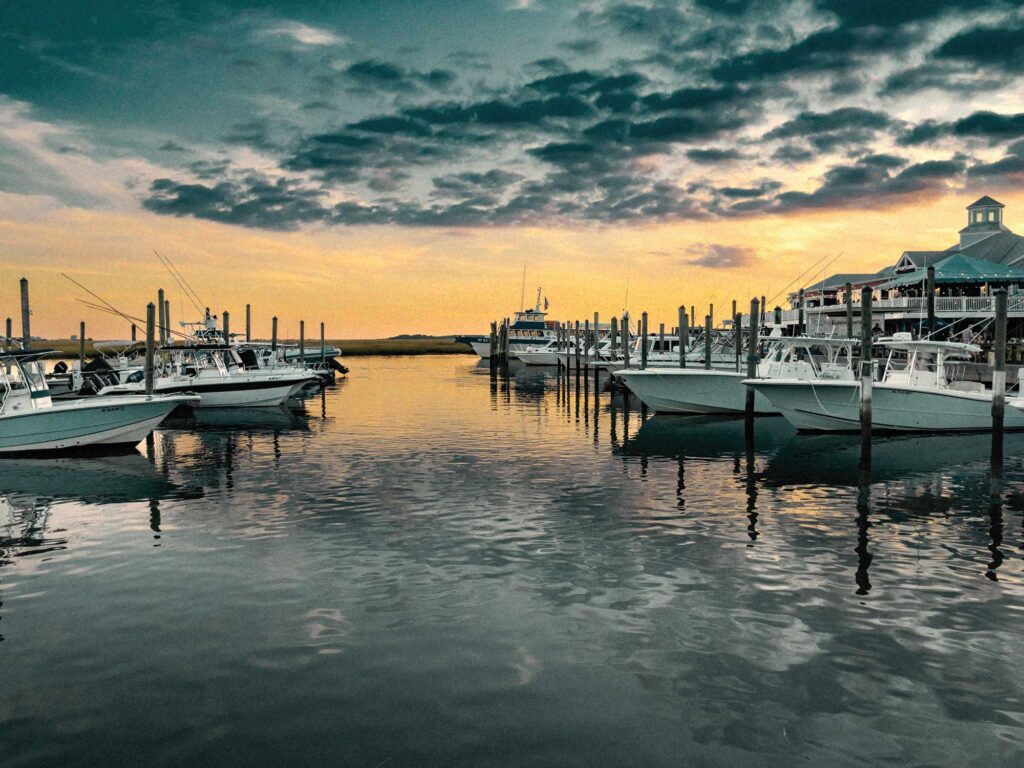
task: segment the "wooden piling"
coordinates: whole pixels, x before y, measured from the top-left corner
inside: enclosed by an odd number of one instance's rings
[[[1001,441],[1004,424],[1006,380],[1007,311],[1007,293],[1005,288],[999,288],[994,292],[995,302],[994,338],[992,372],[992,389],[993,393],[992,410],[992,422],[994,435],[998,435],[1001,449]]]
[[[86,325],[84,321],[80,322],[79,347],[79,357],[81,369],[84,370],[85,362],[85,343]]]
[[[131,341],[133,342],[137,341],[137,327],[135,323],[132,323],[131,328]]]
[[[711,346],[712,348],[711,338],[712,314],[708,314],[705,318],[704,339],[704,366],[706,370],[711,370]]]
[[[12,318],[8,317],[6,318],[5,339],[6,344],[10,344],[12,340]]]
[[[498,336],[497,321],[492,321],[490,325],[489,354],[489,359],[492,361],[496,361],[498,350]]]
[[[927,293],[927,325],[929,338],[935,334],[936,329],[935,306],[935,268],[933,264],[927,267],[926,289]]]
[[[735,359],[735,368],[736,372],[740,372],[741,368],[741,359],[743,343],[742,332],[742,317],[741,313],[734,313],[734,337]],[[751,316],[751,326],[756,327],[753,313]]]
[[[804,335],[805,331],[805,315],[804,300],[805,292],[803,288],[800,288],[798,292],[798,317],[797,336]]]
[[[300,365],[304,367],[305,365],[305,331],[304,320],[300,320],[299,348],[300,358]]]
[[[708,316],[710,319],[708,323],[708,329],[714,328],[714,304],[709,304],[709,314]]]
[[[225,310],[222,313],[222,329],[224,340],[225,347],[230,347],[230,321],[229,312]],[[230,359],[228,355],[225,355],[224,358],[226,366],[230,364]]]
[[[154,329],[156,310],[155,305],[151,302],[147,305],[146,318],[146,341],[145,364],[145,387],[147,395],[152,395],[154,390],[154,369],[155,327]]]
[[[861,368],[860,416],[862,436],[865,441],[870,441],[872,428],[872,395],[873,373],[872,350],[872,288],[864,287],[861,293],[861,350],[860,354]]]
[[[278,319],[275,315],[272,319],[272,332],[271,349],[274,353],[277,351],[278,333]]]
[[[687,349],[689,345],[689,337],[688,318],[685,307],[681,304],[678,310],[678,320],[679,324],[678,333],[679,357],[679,368],[686,368],[686,359]]]
[[[584,369],[589,374],[590,337],[591,335],[590,322],[588,318],[585,323],[583,339],[584,339],[583,359]]]
[[[658,348],[661,353],[664,354],[666,350],[665,347],[665,324],[660,322],[659,327],[659,341]]]
[[[759,343],[759,327],[757,323],[751,322],[749,328],[747,356],[747,379],[756,379],[759,359],[758,347]],[[752,385],[748,384],[746,389],[745,410],[745,417],[749,420],[753,420],[755,409],[755,391]],[[758,316],[759,306],[758,299],[754,298],[751,302],[751,318]]]
[[[696,328],[695,306],[691,304],[689,315],[689,324],[690,328]]]
[[[646,369],[648,360],[648,313],[643,310],[641,317],[641,370]]]
[[[853,312],[852,283],[848,282],[845,285],[846,297],[845,295],[846,313],[846,323],[847,331],[846,338],[850,339],[854,338],[853,333]]]
[[[326,361],[326,353],[325,330],[325,326],[324,322],[320,322],[320,359],[321,365],[324,365]]]
[[[158,325],[157,332],[159,345],[162,346],[165,344],[165,330],[166,326],[165,311],[165,293],[163,288],[158,289],[157,306]]]
[[[251,305],[247,303],[246,306],[245,334],[245,339],[247,343],[251,341]]]
[[[617,317],[613,316],[610,323],[610,349],[613,356],[618,347],[618,321]]]
[[[624,313],[622,320],[622,352],[624,367],[628,369],[630,365],[630,338],[629,317],[628,313]]]
[[[167,325],[165,331],[165,343],[170,344],[172,340],[171,333],[171,324],[170,303],[168,299],[165,299],[164,306],[164,316]]]
[[[732,301],[732,305],[731,318],[735,318],[737,314],[737,302],[734,298]]]
[[[759,334],[761,328],[763,328],[765,321],[765,316],[767,309],[766,303],[766,299],[763,294],[760,299],[760,314],[758,326],[759,326]]]
[[[30,324],[30,317],[31,313],[30,309],[29,290],[29,286],[27,278],[21,278],[20,283],[21,305],[22,335],[22,343],[23,349],[29,349],[31,337]]]
[[[575,323],[573,338],[574,338],[574,356],[575,370],[578,376],[580,370],[581,354],[580,322],[577,320]]]

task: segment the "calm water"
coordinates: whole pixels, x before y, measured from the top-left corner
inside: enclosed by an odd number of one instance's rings
[[[1008,438],[1004,478],[990,477],[987,436],[878,440],[870,474],[859,483],[857,439],[797,436],[779,419],[759,420],[754,446],[745,445],[742,423],[649,418],[618,396],[565,393],[553,372],[514,371],[511,380],[494,382],[468,358],[353,359],[351,378],[297,410],[216,414],[163,429],[134,455],[94,459],[1,461],[0,469],[0,764],[12,766],[285,766],[519,766],[1020,765],[1024,750],[1024,436]]]

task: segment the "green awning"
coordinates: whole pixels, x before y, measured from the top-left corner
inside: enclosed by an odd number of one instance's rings
[[[934,265],[935,273],[935,281],[937,285],[960,284],[1003,284],[1024,282],[1024,270],[1017,269],[985,260],[968,256],[962,253],[955,253]],[[896,277],[892,280],[878,286],[875,290],[886,290],[899,287],[924,284],[927,277],[927,269],[920,269]]]

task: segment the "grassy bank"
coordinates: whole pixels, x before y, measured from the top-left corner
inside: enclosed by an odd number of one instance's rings
[[[453,338],[366,339],[328,340],[329,344],[339,347],[343,353],[343,357],[368,356],[385,356],[439,354],[471,354],[471,349],[466,345],[455,343]],[[76,357],[79,353],[79,342],[65,339],[34,342],[33,346],[37,348],[55,349],[69,357]],[[315,355],[319,349],[319,340],[307,342],[310,355]],[[86,355],[94,354],[91,341],[86,341]],[[297,343],[297,340],[282,340],[282,343]]]

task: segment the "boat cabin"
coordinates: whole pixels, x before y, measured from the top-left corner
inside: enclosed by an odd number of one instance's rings
[[[52,403],[45,376],[42,359],[53,354],[53,350],[32,350],[20,352],[0,352],[0,414],[7,416],[18,412],[50,408]]]

